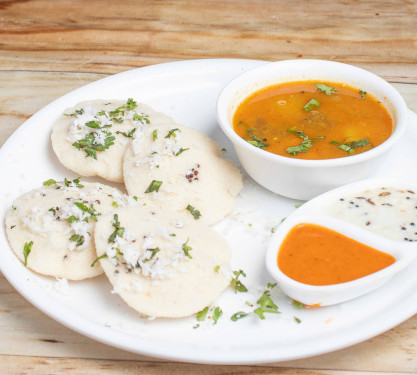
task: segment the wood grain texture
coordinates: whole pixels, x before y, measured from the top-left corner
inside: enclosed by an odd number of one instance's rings
[[[37,0],[33,1],[2,1],[0,8],[0,69],[5,69],[114,73],[141,66],[175,60],[219,57],[276,60],[299,58],[319,58],[352,63],[365,67],[371,67],[377,73],[395,82],[417,82],[417,22],[417,2],[402,0],[366,1],[334,1],[320,0],[304,1],[232,0],[190,1],[184,0],[124,1],[122,7],[119,2],[105,0],[63,0],[57,1]]]
[[[318,58],[350,63],[378,74],[394,84],[404,97],[410,109],[417,111],[417,1],[397,0],[297,0],[152,0],[127,0],[120,2],[109,0],[0,0],[0,146],[27,119],[48,103],[76,88],[112,74],[147,65],[186,59],[217,58],[241,58],[275,60],[306,58]],[[204,375],[231,374],[348,375],[354,372],[358,375],[395,374],[417,374],[417,315],[382,335],[345,349],[312,358],[257,366],[207,366],[166,362],[115,349],[78,334],[54,321],[35,308],[16,292],[4,277],[0,275],[0,374],[69,374],[74,375],[97,374],[200,374]]]
[[[126,361],[92,360],[58,358],[50,359],[39,357],[28,357],[0,356],[0,371],[2,374],[39,375],[47,375],[51,374],[58,375],[66,374],[77,375],[116,375],[120,374],[127,375],[193,375],[197,374],[206,375],[245,375],[249,374],[272,375],[348,375],[353,372],[340,370],[306,369],[297,369],[275,368],[268,366],[219,366],[197,365],[178,363],[166,363]],[[411,372],[385,372],[384,375],[409,375],[414,374]],[[376,375],[380,372],[368,372],[358,371],[354,375]]]

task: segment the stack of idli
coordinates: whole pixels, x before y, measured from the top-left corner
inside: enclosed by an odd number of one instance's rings
[[[143,315],[155,317],[180,317],[193,314],[214,302],[231,281],[230,250],[225,240],[209,226],[221,220],[233,210],[234,202],[242,187],[242,178],[238,168],[231,160],[223,158],[221,149],[212,139],[198,130],[175,123],[170,117],[132,99],[126,101],[106,100],[86,101],[66,110],[54,124],[51,137],[54,151],[64,166],[81,176],[97,176],[113,182],[124,182],[128,195],[113,187],[97,183],[88,183],[80,180],[46,181],[43,186],[22,196],[15,201],[6,217],[6,230],[11,247],[21,261],[30,269],[41,274],[74,280],[79,280],[96,276],[104,272],[113,286],[113,290],[129,305]]]

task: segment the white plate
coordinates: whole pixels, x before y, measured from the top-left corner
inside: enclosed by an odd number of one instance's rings
[[[292,306],[291,301],[274,288],[273,296],[282,314],[270,314],[263,322],[254,314],[236,322],[230,320],[231,315],[240,310],[250,310],[245,301],[255,302],[271,279],[267,274],[264,262],[265,251],[271,235],[271,229],[296,208],[297,201],[278,196],[265,190],[246,177],[244,189],[237,201],[234,214],[215,227],[227,238],[233,252],[233,270],[243,269],[248,277],[242,280],[251,292],[235,294],[228,289],[215,304],[223,309],[223,315],[216,326],[206,323],[194,330],[195,317],[176,320],[145,320],[124,304],[118,296],[110,293],[111,288],[104,276],[92,280],[70,283],[68,289],[60,288],[54,279],[39,276],[26,269],[10,250],[2,225],[0,264],[1,271],[20,294],[52,318],[82,334],[115,347],[138,353],[162,358],[201,363],[242,364],[278,361],[307,357],[336,350],[366,340],[391,328],[417,313],[417,265],[413,264],[379,290],[344,304],[324,308],[299,310]],[[93,83],[74,91],[50,104],[29,119],[13,134],[0,151],[0,172],[2,179],[0,190],[0,206],[3,217],[15,198],[26,191],[41,185],[44,180],[76,176],[59,164],[52,150],[49,137],[52,123],[63,110],[81,100],[100,98],[126,99],[132,97],[170,115],[178,122],[202,130],[227,149],[226,155],[234,158],[232,147],[217,126],[215,115],[216,98],[222,87],[238,73],[264,62],[258,61],[225,59],[188,61],[164,64],[138,69],[115,75]],[[376,171],[374,176],[409,177],[416,178],[416,168],[412,161],[417,159],[417,151],[414,146],[417,138],[417,116],[410,111],[410,126],[404,139],[395,149],[389,162]],[[293,316],[302,320],[298,325]]]

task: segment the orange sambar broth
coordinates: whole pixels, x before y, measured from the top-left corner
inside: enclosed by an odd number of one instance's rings
[[[319,225],[302,223],[293,227],[285,238],[278,252],[277,263],[279,268],[284,274],[292,279],[305,284],[314,285],[331,285],[351,281],[371,274],[389,266],[395,262],[395,258],[389,254],[380,251],[356,241],[337,232]]]
[[[254,140],[248,134],[253,134],[269,146],[261,148],[281,156],[303,159],[328,159],[344,157],[361,153],[366,151],[384,142],[391,134],[393,130],[393,122],[386,108],[375,98],[369,94],[365,95],[363,100],[359,89],[353,88],[347,85],[330,82],[316,81],[304,81],[285,83],[264,88],[247,97],[238,107],[233,118],[234,130],[239,136],[248,141]],[[313,142],[313,146],[305,153],[300,152],[295,156],[291,155],[286,151],[288,147],[298,146],[303,140],[295,134],[291,134],[287,131],[293,128],[302,131],[311,139],[324,136],[326,138]],[[343,144],[347,142],[357,141],[367,139],[371,142],[363,147],[357,147],[351,155],[329,141],[333,141]],[[318,90],[316,83],[323,83],[337,90],[331,96]],[[320,104],[317,108],[313,108],[307,113],[303,107],[312,99],[317,100]]]

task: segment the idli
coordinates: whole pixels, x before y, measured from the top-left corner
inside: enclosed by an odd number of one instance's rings
[[[176,212],[143,206],[130,208],[119,208],[112,213],[101,216],[96,225],[95,238],[98,259],[113,287],[113,292],[118,294],[127,304],[145,316],[174,318],[188,316],[197,312],[214,302],[231,281],[230,260],[231,254],[226,241],[213,229],[201,222],[196,221],[192,218],[184,218]]]
[[[157,112],[145,104],[139,104],[131,98],[126,101],[114,100],[98,100],[81,102],[72,108],[68,108],[57,120],[53,126],[51,137],[53,149],[59,160],[65,167],[83,176],[99,176],[110,181],[123,182],[122,167],[123,156],[128,145],[133,137],[139,137],[145,129],[155,124],[172,123],[172,119],[163,113]]]
[[[181,213],[196,220],[200,220],[210,225],[221,220],[233,210],[235,198],[242,189],[242,177],[238,168],[231,160],[223,158],[221,149],[210,137],[195,129],[176,124],[164,124],[145,129],[143,136],[137,139],[133,139],[125,154],[123,166],[123,170],[125,185],[129,194],[137,196],[140,203],[173,210]]]
[[[96,276],[103,272],[100,266],[96,267],[90,267],[96,256],[93,236],[96,222],[101,215],[114,210],[116,206],[131,205],[137,204],[135,200],[123,194],[115,188],[97,183],[82,182],[78,179],[71,181],[66,179],[62,182],[50,180],[44,182],[44,186],[31,191],[16,199],[7,214],[5,222],[7,237],[12,249],[20,260],[30,269],[40,274],[73,280],[79,280]]]

